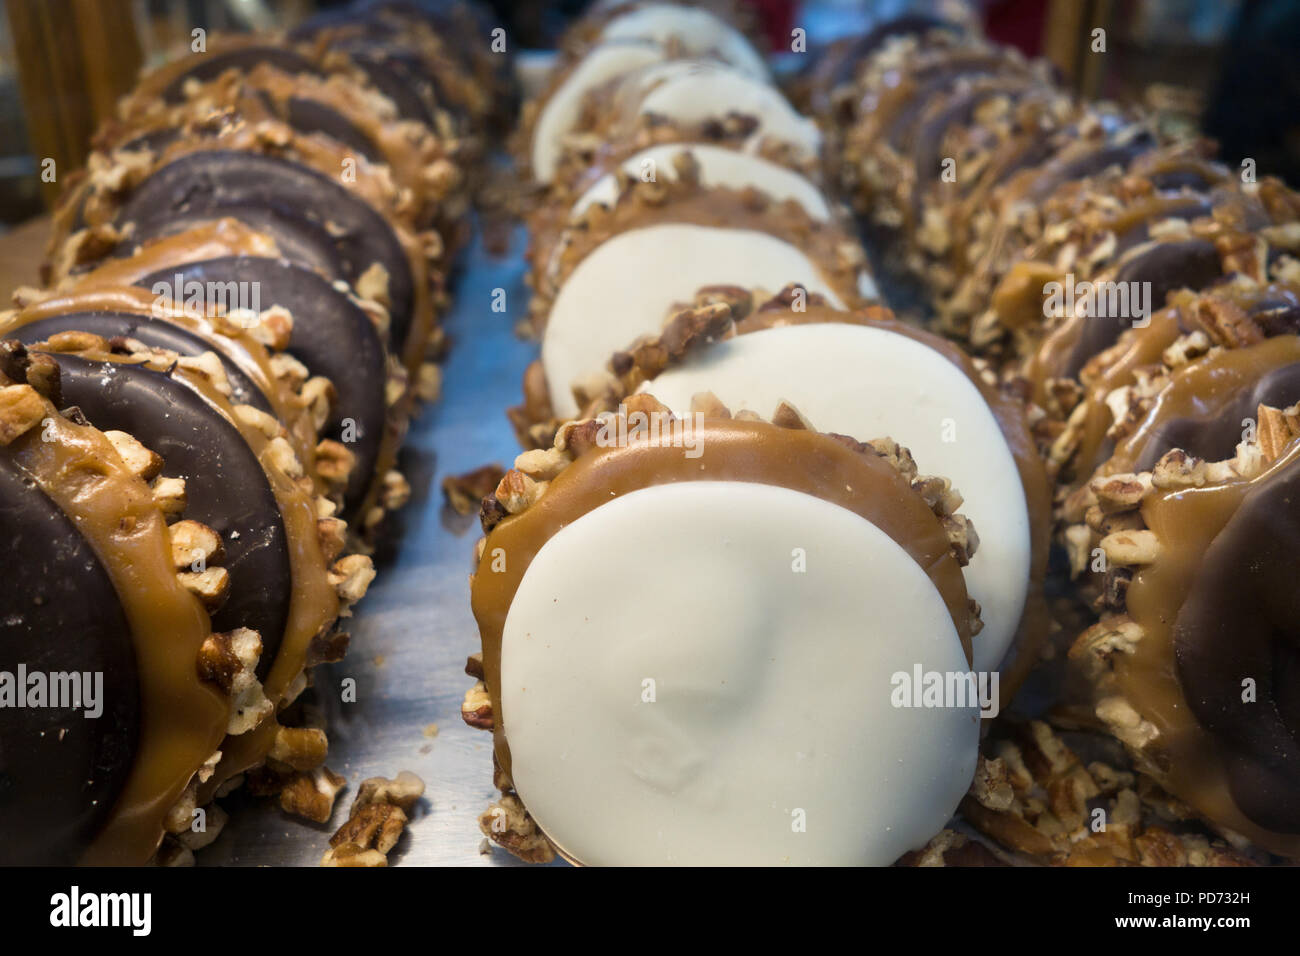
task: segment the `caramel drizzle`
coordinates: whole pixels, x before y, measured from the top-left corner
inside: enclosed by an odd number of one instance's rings
[[[1215,823],[1243,835],[1263,847],[1290,857],[1300,855],[1300,835],[1279,834],[1255,824],[1235,806],[1217,739],[1199,724],[1186,702],[1174,660],[1174,627],[1180,610],[1196,585],[1204,553],[1230,522],[1249,491],[1300,459],[1300,442],[1293,442],[1287,451],[1255,477],[1149,494],[1141,504],[1141,518],[1161,543],[1157,560],[1136,570],[1125,596],[1126,613],[1143,631],[1130,653],[1112,653],[1104,696],[1120,695],[1160,732],[1158,739],[1142,755],[1163,786]],[[1098,474],[1130,473],[1160,423],[1178,418],[1212,419],[1266,370],[1300,362],[1300,336],[1279,336],[1250,347],[1219,351],[1176,372],[1135,431],[1122,440]],[[1148,364],[1175,330],[1174,309],[1166,309],[1167,328],[1152,327],[1131,338],[1122,360],[1125,366]]]
[[[274,464],[268,452],[269,438],[239,420],[228,400],[205,377],[176,368],[171,374],[182,377],[214,410],[234,425],[260,461],[284,522],[289,552],[292,591],[288,618],[277,655],[263,683],[263,692],[272,703],[280,704],[294,679],[304,669],[312,639],[328,630],[339,615],[338,597],[330,582],[317,530],[314,498]],[[146,862],[161,841],[163,819],[198,767],[217,749],[223,756],[200,794],[205,800],[225,781],[261,762],[273,743],[277,724],[275,712],[247,734],[223,739],[229,705],[224,699],[215,737],[189,765],[180,786],[164,800],[154,795],[143,810],[129,785],[103,833],[115,833],[118,819],[139,820],[127,836],[113,837],[106,850],[99,850],[103,835],[92,848],[93,862],[140,864]],[[151,564],[123,565],[116,554],[100,554],[114,581],[132,624],[139,654],[153,653],[153,642],[172,640],[168,634],[151,627],[139,633],[128,607],[133,603],[149,603],[157,593],[153,574],[142,573]],[[207,742],[209,725],[198,720],[177,720],[175,712],[162,707],[153,717],[174,731],[187,729]],[[136,760],[152,780],[158,778],[157,762],[168,760],[177,747],[157,751],[142,741]],[[202,634],[187,661],[196,682],[198,648],[212,628],[204,614]],[[118,355],[90,351],[78,353],[94,361],[137,364]],[[75,498],[46,489],[50,497],[76,519]],[[165,556],[167,581],[175,583],[168,544]],[[180,772],[179,764],[165,763],[168,781]],[[166,531],[160,513],[153,513],[166,542]],[[148,845],[147,853],[137,859],[135,847]],[[149,843],[152,825],[157,824],[157,832]],[[197,600],[190,596],[193,607],[201,613]]]
[[[173,569],[167,527],[146,485],[128,472],[105,437],[93,428],[75,425],[51,409],[46,421],[10,446],[18,462],[80,530],[95,551],[112,580],[131,629],[141,696],[141,729],[137,758],[110,817],[81,860],[90,865],[144,865],[162,840],[165,817],[189,783],[195,771],[222,744],[230,703],[218,689],[200,680],[197,667],[199,649],[211,631],[209,619],[197,599],[179,583]],[[42,440],[46,430],[55,440]]]
[[[1274,833],[1255,824],[1238,809],[1230,792],[1217,742],[1196,721],[1185,703],[1174,665],[1172,638],[1177,609],[1182,607],[1197,579],[1201,558],[1216,536],[1226,527],[1250,489],[1300,459],[1300,443],[1293,443],[1289,450],[1256,478],[1154,495],[1142,504],[1142,516],[1161,541],[1160,559],[1136,572],[1127,592],[1127,614],[1144,629],[1133,653],[1113,656],[1115,685],[1128,701],[1140,702],[1142,716],[1160,730],[1155,759],[1166,787],[1222,827],[1226,827],[1275,852],[1300,857],[1300,835]]]

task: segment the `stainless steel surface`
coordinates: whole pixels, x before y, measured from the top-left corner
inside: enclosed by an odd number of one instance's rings
[[[454,342],[444,368],[444,395],[412,425],[401,464],[415,491],[377,562],[379,574],[349,627],[353,639],[346,661],[318,670],[314,694],[328,720],[331,769],[347,778],[348,788],[338,797],[331,825],[318,827],[282,813],[273,801],[233,795],[223,802],[233,816],[216,843],[198,854],[199,865],[317,865],[334,830],[345,820],[358,784],[367,777],[413,770],[427,783],[426,796],[389,862],[398,865],[499,865],[517,862],[499,849],[483,855],[476,819],[492,800],[490,734],[467,727],[459,717],[460,701],[472,681],[464,673],[465,657],[477,648],[477,632],[469,608],[467,577],[479,531],[477,517],[459,517],[444,506],[440,485],[444,475],[465,472],[490,461],[508,465],[519,450],[503,414],[506,406],[518,402],[521,376],[536,347],[516,339],[511,329],[527,307],[521,253],[524,235],[517,233],[508,258],[491,259],[477,240],[455,285],[455,305],[447,323]],[[340,682],[349,677],[356,680],[356,703],[341,702]],[[495,289],[505,289],[507,312],[491,311]]]

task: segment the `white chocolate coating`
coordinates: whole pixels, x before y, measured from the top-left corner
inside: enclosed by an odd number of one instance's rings
[[[849,510],[802,492],[758,483],[704,481],[654,486],[617,498],[562,529],[541,548],[523,578],[505,622],[502,647],[502,717],[511,751],[514,785],[536,821],[567,855],[585,864],[886,865],[929,840],[948,820],[972,780],[979,722],[974,708],[898,708],[891,701],[891,677],[895,672],[968,670],[959,640],[938,590],[912,558],[879,528]],[[794,571],[795,548],[806,554],[806,571]]]
[[[639,113],[660,115],[683,123],[696,123],[723,118],[732,113],[753,117],[759,122],[749,141],[756,144],[764,138],[790,144],[801,157],[813,158],[819,154],[822,134],[814,121],[798,113],[775,87],[738,69],[707,60],[673,60],[646,67],[630,79],[648,90],[640,102]]]
[[[572,417],[580,411],[570,391],[573,384],[605,370],[609,357],[643,335],[659,332],[673,304],[691,302],[701,286],[724,284],[775,291],[795,281],[826,297],[834,308],[844,308],[803,251],[764,232],[673,223],[632,230],[615,235],[592,250],[575,268],[556,296],[543,335],[541,357],[556,415]]]
[[[539,182],[551,182],[561,153],[561,144],[564,136],[571,131],[580,113],[583,99],[588,92],[611,80],[664,58],[665,53],[662,47],[650,43],[621,42],[603,44],[590,50],[562,84],[548,98],[535,123],[531,147],[532,176]]]
[[[698,164],[701,183],[707,187],[721,186],[736,189],[751,187],[779,201],[792,200],[799,204],[812,219],[825,222],[830,219],[829,205],[820,191],[804,176],[763,158],[710,144],[694,143],[667,143],[645,148],[623,162],[620,169],[633,178],[648,181],[652,172],[656,182],[661,178],[671,181],[677,179],[673,160],[683,153],[690,152]],[[574,205],[571,214],[575,219],[595,203],[612,206],[618,197],[617,176],[610,172],[592,185]]]
[[[623,14],[612,20],[601,33],[601,41],[648,40],[663,46],[671,42],[677,43],[684,56],[712,55],[755,77],[767,78],[769,73],[763,58],[740,32],[707,10],[671,4],[655,4],[640,7]]]
[[[792,403],[819,430],[846,434],[863,441],[888,436],[911,450],[922,474],[947,476],[965,499],[960,511],[973,521],[980,545],[965,573],[970,594],[981,604],[984,629],[972,640],[976,670],[996,670],[1013,641],[1024,608],[1031,560],[1029,514],[1016,462],[993,413],[968,377],[939,353],[906,336],[879,328],[833,323],[773,327],[710,345],[642,387],[679,415],[688,413],[692,395],[711,390],[733,413],[746,408],[768,418],[782,399]]]

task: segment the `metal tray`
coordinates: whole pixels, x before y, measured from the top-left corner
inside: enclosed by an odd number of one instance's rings
[[[455,303],[446,323],[452,338],[451,352],[444,364],[444,396],[412,423],[401,464],[414,489],[411,502],[401,511],[376,561],[379,574],[350,624],[351,646],[345,661],[318,669],[313,695],[326,717],[331,750],[327,765],[348,780],[329,825],[316,826],[281,812],[275,802],[236,794],[221,802],[232,816],[218,840],[197,854],[199,865],[317,865],[334,830],[345,820],[360,780],[411,770],[426,782],[426,793],[398,846],[389,855],[390,865],[510,865],[518,862],[499,848],[487,852],[475,819],[493,799],[490,734],[467,727],[458,714],[462,697],[473,681],[464,674],[465,657],[478,648],[478,633],[469,608],[468,576],[479,529],[477,517],[458,516],[443,504],[441,480],[492,461],[508,466],[519,450],[503,411],[519,400],[521,375],[537,348],[513,335],[513,326],[526,310],[527,292],[523,282],[523,232],[517,232],[508,257],[491,257],[477,235],[454,285]],[[356,680],[356,703],[342,703],[339,683],[348,676]],[[505,289],[507,311],[492,312],[493,294]]]

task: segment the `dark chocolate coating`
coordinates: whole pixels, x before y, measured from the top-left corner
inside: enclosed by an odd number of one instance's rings
[[[253,379],[220,348],[194,332],[163,319],[129,313],[105,311],[81,311],[53,316],[26,324],[9,334],[28,344],[44,341],[57,333],[77,331],[92,333],[110,340],[118,336],[134,338],[151,347],[167,349],[185,356],[195,356],[210,350],[220,359],[231,388],[231,403],[251,405],[269,414],[275,414],[271,403]],[[176,270],[169,271],[155,281],[170,283]]]
[[[258,45],[194,56],[194,66],[173,80],[163,91],[162,98],[168,103],[178,103],[184,100],[184,85],[190,78],[205,82],[216,78],[228,70],[248,71],[262,64],[268,64],[286,73],[319,75],[319,71],[305,58],[293,50],[278,46],[262,46]]]
[[[1178,676],[1193,714],[1217,738],[1228,775],[1230,791],[1242,812],[1259,825],[1282,833],[1300,833],[1300,588],[1295,587],[1300,575],[1300,462],[1294,462],[1250,491],[1228,524],[1207,550],[1189,598],[1179,611],[1174,630]],[[1256,681],[1256,700],[1244,702],[1242,683],[1247,677]]]
[[[119,245],[113,255],[118,258],[131,257],[139,246],[150,241],[178,234],[225,217],[232,218],[273,239],[281,255],[290,260],[331,278],[347,281],[349,277],[334,241],[323,226],[290,210],[250,204],[228,204],[215,211],[196,211],[137,221],[130,240]]]
[[[830,77],[830,84],[835,87],[852,81],[856,70],[864,58],[874,53],[888,41],[897,37],[922,34],[934,30],[943,30],[959,36],[963,31],[952,23],[924,14],[907,14],[883,22],[853,41],[839,53],[836,66]]]
[[[147,152],[154,154],[154,158],[180,137],[180,129],[168,128],[151,130],[135,136],[119,146],[113,148],[117,151],[136,153]],[[86,184],[90,187],[66,195],[75,195],[77,205],[70,227],[73,231],[85,228],[87,224],[84,213],[88,202],[94,194],[93,184]],[[130,254],[129,250],[134,248],[137,242],[133,241],[119,246],[118,250],[127,249],[125,253],[118,253],[119,257]],[[87,270],[95,264],[93,262],[72,270],[74,273]]]
[[[1276,408],[1288,408],[1300,401],[1300,363],[1274,368],[1257,380],[1251,388],[1243,389],[1212,418],[1175,418],[1164,421],[1153,428],[1138,460],[1137,471],[1149,471],[1170,450],[1177,448],[1208,461],[1221,461],[1234,457],[1236,447],[1243,439],[1246,419],[1254,421],[1260,404]]]
[[[1173,219],[1188,221],[1211,215],[1212,211],[1212,203],[1207,197],[1193,194],[1182,197],[1163,208],[1156,219],[1142,219],[1131,228],[1116,235],[1115,251],[1107,262],[1116,260],[1130,250],[1150,240],[1150,227],[1152,222]]]
[[[177,272],[188,282],[215,283],[238,282],[258,283],[263,309],[279,304],[290,311],[295,321],[288,352],[304,363],[312,373],[329,377],[337,393],[336,407],[324,433],[341,440],[343,418],[355,421],[356,439],[346,444],[356,458],[344,500],[350,521],[352,508],[359,504],[373,475],[385,424],[386,359],[383,342],[368,316],[320,275],[283,260],[259,257],[223,257],[165,270],[142,279],[139,284],[148,287],[157,282],[171,282]]]
[[[1155,139],[1144,130],[1125,143],[1107,143],[1085,154],[1066,161],[1061,161],[1048,164],[1026,191],[1026,199],[1033,202],[1040,202],[1046,199],[1066,183],[1096,175],[1113,166],[1126,168],[1133,160],[1155,147]]]
[[[1300,334],[1300,298],[1294,291],[1284,288],[1271,288],[1257,300],[1251,303],[1247,310],[1253,324],[1263,332],[1266,337],[1288,334]]]
[[[72,522],[2,448],[0,453],[0,582],[0,669],[16,679],[20,662],[31,672],[101,674],[100,716],[86,717],[87,704],[76,708],[33,707],[0,709],[0,865],[45,865],[74,863],[107,819],[129,776],[140,731],[140,699],[131,631],[109,575],[91,547]]]
[[[933,182],[939,178],[942,143],[949,129],[955,125],[970,124],[974,113],[983,102],[996,96],[1005,96],[1014,101],[1032,89],[1024,78],[1012,77],[1004,80],[998,79],[988,85],[980,86],[952,97],[938,109],[924,116],[915,135],[912,150],[912,159],[918,184]],[[919,222],[924,191],[917,188],[912,191],[911,204],[914,215]],[[967,186],[974,186],[976,177],[972,177],[972,181],[968,183],[961,179],[952,185],[952,189],[963,190]]]
[[[1222,267],[1217,250],[1211,241],[1198,238],[1159,242],[1129,259],[1121,265],[1116,274],[1116,282],[1152,282],[1152,305],[1156,308],[1162,307],[1169,293],[1183,288],[1202,289],[1222,276]]]
[[[1027,67],[1003,54],[983,51],[978,51],[953,56],[940,62],[915,71],[910,77],[915,87],[904,106],[895,114],[886,131],[889,144],[899,150],[911,146],[917,124],[927,107],[941,94],[951,89],[958,80],[984,76],[993,76],[1008,79],[1024,75]]]
[[[1045,134],[1028,141],[1021,150],[1009,159],[992,174],[991,183],[996,184],[1004,183],[1017,173],[1029,168],[1041,165],[1052,156],[1057,146],[1050,135]]]
[[[284,118],[289,125],[300,132],[309,134],[318,132],[355,151],[360,155],[373,162],[382,163],[384,159],[379,149],[366,133],[338,111],[315,99],[300,97],[290,97],[286,105]]]
[[[205,523],[221,536],[226,555],[222,563],[230,575],[229,597],[213,615],[213,631],[220,632],[246,626],[259,631],[264,649],[257,673],[264,677],[281,642],[288,617],[292,583],[287,532],[276,500],[260,463],[238,429],[183,380],[138,365],[96,361],[72,355],[50,353],[60,366],[63,401],[78,406],[97,429],[126,431],[164,459],[163,475],[186,479],[187,504],[183,517]]]
[[[439,79],[414,52],[395,46],[384,40],[378,41],[358,39],[341,44],[351,57],[373,64],[381,64],[413,94],[420,98],[426,111],[433,115],[441,111],[464,121],[464,111],[451,101]],[[431,127],[437,129],[436,123]]]
[[[433,129],[438,130],[436,100],[433,86],[400,57],[365,51],[352,51],[351,57],[373,86],[392,101],[401,119],[421,122]]]
[[[403,47],[403,38],[395,22],[353,10],[323,12],[291,31],[290,38],[298,40],[316,39],[324,31],[339,31],[330,37],[330,46],[345,52],[358,63],[380,90],[390,96],[402,111],[403,118],[420,119],[437,128],[432,121],[438,109],[462,113],[445,94],[437,77],[416,53]],[[455,57],[458,51],[454,44],[448,44],[448,53]],[[414,110],[414,99],[421,101],[418,113]],[[462,58],[462,65],[468,70],[471,64]]]
[[[1159,242],[1132,257],[1117,269],[1113,280],[1116,284],[1143,283],[1149,282],[1151,286],[1148,305],[1153,313],[1164,307],[1168,294],[1179,289],[1202,290],[1223,276],[1219,252],[1211,241],[1195,238],[1186,240]],[[1065,374],[1075,377],[1090,359],[1115,343],[1123,332],[1134,324],[1134,316],[1094,316],[1085,320],[1082,334],[1071,353]]]
[[[1187,167],[1177,166],[1167,170],[1159,170],[1151,173],[1148,178],[1158,191],[1167,192],[1182,190],[1204,194],[1214,186],[1215,182],[1208,179],[1202,171]]]
[[[484,66],[488,66],[493,102],[492,126],[499,126],[498,133],[507,133],[513,126],[513,119],[518,107],[519,93],[515,61],[515,43],[509,44],[505,50],[488,52],[493,30],[505,27],[488,5],[471,0],[379,0],[362,4],[362,10],[368,14],[382,16],[391,11],[405,17],[423,19],[443,38],[454,38],[445,44],[445,55],[454,58],[466,75],[483,80],[481,73]],[[440,102],[449,103],[450,99],[440,96]]]
[[[388,272],[393,341],[399,352],[411,325],[414,294],[411,267],[398,237],[383,216],[337,181],[299,164],[259,154],[220,150],[188,154],[156,171],[137,187],[119,212],[119,224],[197,214],[215,218],[231,207],[261,206],[283,216],[305,218],[329,232],[346,278],[354,284],[373,263],[379,262]]]

